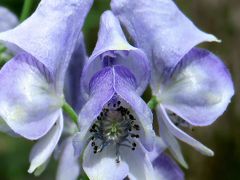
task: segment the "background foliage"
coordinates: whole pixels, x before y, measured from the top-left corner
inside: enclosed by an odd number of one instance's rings
[[[240,179],[240,129],[240,93],[239,95],[240,84],[240,4],[239,0],[215,0],[187,1],[176,0],[177,4],[182,8],[183,12],[195,22],[195,24],[203,30],[212,33],[224,41],[220,44],[214,43],[203,44],[202,46],[209,49],[222,58],[229,68],[232,74],[235,84],[236,94],[233,99],[231,104],[223,116],[211,126],[200,128],[194,128],[194,131],[188,132],[215,151],[215,156],[211,158],[203,156],[187,145],[182,143],[183,151],[190,168],[185,171],[188,180],[231,180]],[[27,174],[27,170],[29,165],[28,158],[31,147],[34,143],[20,138],[13,138],[1,133],[0,136],[0,180],[29,180],[34,179],[49,180],[54,179],[56,170],[57,163],[53,158],[46,171],[41,176],[36,178],[32,175]],[[84,31],[87,49],[90,54],[94,47],[96,42],[100,15],[105,9],[109,9],[109,4],[110,0],[96,0],[92,9],[88,16],[84,27]],[[23,0],[0,0],[0,5],[6,6],[19,16],[22,8]],[[38,0],[34,0],[33,11],[38,4]]]

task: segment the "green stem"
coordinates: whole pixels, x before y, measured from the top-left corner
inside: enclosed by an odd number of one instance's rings
[[[159,103],[156,96],[152,96],[152,97],[148,103],[146,104],[148,105],[150,109],[155,109],[156,107]]]
[[[20,18],[20,22],[22,22],[27,18],[28,18],[31,12],[32,4],[33,4],[33,0],[25,0],[24,3],[22,11]]]
[[[71,106],[66,102],[65,102],[62,107],[63,111],[70,117],[77,126],[78,128],[78,116]]]

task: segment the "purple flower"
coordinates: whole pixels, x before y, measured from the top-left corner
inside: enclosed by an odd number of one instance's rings
[[[206,50],[194,48],[197,44],[208,41],[215,41],[220,42],[214,36],[200,31],[176,6],[173,1],[167,0],[153,0],[149,1],[139,0],[112,0],[111,6],[113,11],[118,17],[133,39],[136,46],[144,50],[151,62],[152,66],[152,74],[151,85],[153,94],[158,102],[157,111],[160,128],[160,134],[168,146],[175,157],[180,161],[182,165],[187,166],[182,156],[179,145],[175,137],[189,144],[205,155],[213,155],[212,151],[182,131],[179,127],[204,126],[211,125],[225,110],[234,92],[231,78],[227,69],[220,59]]]
[[[79,120],[80,132],[76,134],[73,141],[75,150],[78,155],[83,154],[83,168],[90,179],[122,179],[127,176],[133,177],[138,179],[145,178],[150,175],[153,170],[152,163],[146,154],[146,150],[152,150],[155,136],[152,127],[152,112],[140,97],[149,81],[150,71],[148,61],[144,53],[140,50],[128,44],[118,21],[113,15],[111,11],[107,11],[102,15],[97,45],[92,54],[84,67],[82,79],[82,89],[87,101],[79,113]]]
[[[34,14],[29,18],[14,29],[0,34],[0,38],[4,43],[15,51],[17,55],[3,66],[0,72],[0,84],[2,88],[0,91],[0,115],[10,128],[16,133],[28,139],[33,140],[40,139],[34,147],[30,156],[31,165],[29,169],[30,173],[40,166],[44,164],[50,156],[56,145],[61,135],[63,127],[63,117],[61,108],[64,102],[63,88],[64,82],[64,76],[80,33],[86,15],[92,5],[92,1],[85,2],[73,0],[68,1],[60,0],[56,2],[49,0],[42,0]]]

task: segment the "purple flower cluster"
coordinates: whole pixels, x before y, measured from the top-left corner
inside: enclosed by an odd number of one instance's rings
[[[74,180],[83,172],[92,180],[124,179],[151,180],[165,179],[170,180],[179,180],[184,179],[184,174],[176,163],[164,151],[168,148],[176,160],[184,167],[189,167],[184,159],[177,139],[186,142],[204,155],[212,156],[214,152],[184,132],[181,127],[206,126],[214,122],[226,109],[234,93],[231,77],[227,69],[221,60],[209,51],[195,47],[202,42],[220,41],[215,37],[200,30],[180,11],[172,0],[111,0],[111,10],[104,12],[101,17],[98,38],[95,48],[90,57],[86,55],[82,30],[85,18],[93,4],[93,0],[84,1],[80,0],[42,0],[33,15],[13,29],[0,33],[0,41],[14,53],[14,57],[6,63],[0,71],[0,130],[16,136],[21,136],[27,139],[37,141],[31,152],[29,173],[40,174],[45,168],[53,152],[59,159],[59,164],[57,176],[58,180]],[[67,101],[78,114],[77,125],[73,123],[72,119],[64,113],[64,105]],[[154,106],[146,103],[141,97],[148,84],[151,88]],[[160,131],[153,129],[153,116],[152,111],[156,111]],[[131,38],[132,44],[128,43],[127,37]]]

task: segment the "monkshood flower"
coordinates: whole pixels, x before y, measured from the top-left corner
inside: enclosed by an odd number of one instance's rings
[[[44,164],[50,156],[54,149],[61,135],[63,127],[63,122],[62,107],[65,102],[63,94],[64,76],[71,57],[80,33],[85,17],[91,6],[93,1],[69,0],[70,1],[60,0],[55,1],[49,0],[42,0],[33,15],[14,29],[0,34],[0,39],[8,46],[12,48],[17,52],[16,56],[4,65],[0,72],[0,83],[1,87],[0,94],[0,115],[9,127],[16,133],[28,139],[33,140],[40,139],[34,147],[30,156],[31,165],[28,172],[32,173],[40,166]]]
[[[187,166],[184,160],[178,143],[175,137],[191,145],[203,154],[212,156],[213,152],[202,144],[188,135],[180,129],[180,127],[203,126],[211,125],[225,110],[234,92],[231,78],[227,69],[220,59],[206,50],[194,48],[198,44],[203,42],[218,41],[214,36],[201,31],[179,10],[173,1],[169,0],[152,0],[148,1],[142,0],[112,0],[111,5],[113,11],[127,30],[134,42],[136,46],[144,50],[151,62],[152,66],[152,72],[151,87],[153,92],[155,104],[157,105],[156,109],[160,126],[160,134],[168,146],[175,157],[180,161],[182,165]]]
[[[73,142],[76,154],[82,155],[82,167],[90,179],[123,179],[127,176],[134,179],[145,179],[153,177],[153,167],[149,157],[144,152],[153,148],[154,139],[155,135],[152,129],[152,114],[146,103],[140,97],[147,85],[150,77],[149,63],[144,53],[140,50],[128,44],[123,33],[118,20],[114,16],[111,11],[107,11],[101,16],[100,30],[98,36],[98,41],[94,50],[83,70],[82,79],[82,89],[87,101],[79,113],[79,121],[80,131],[75,136]]]

